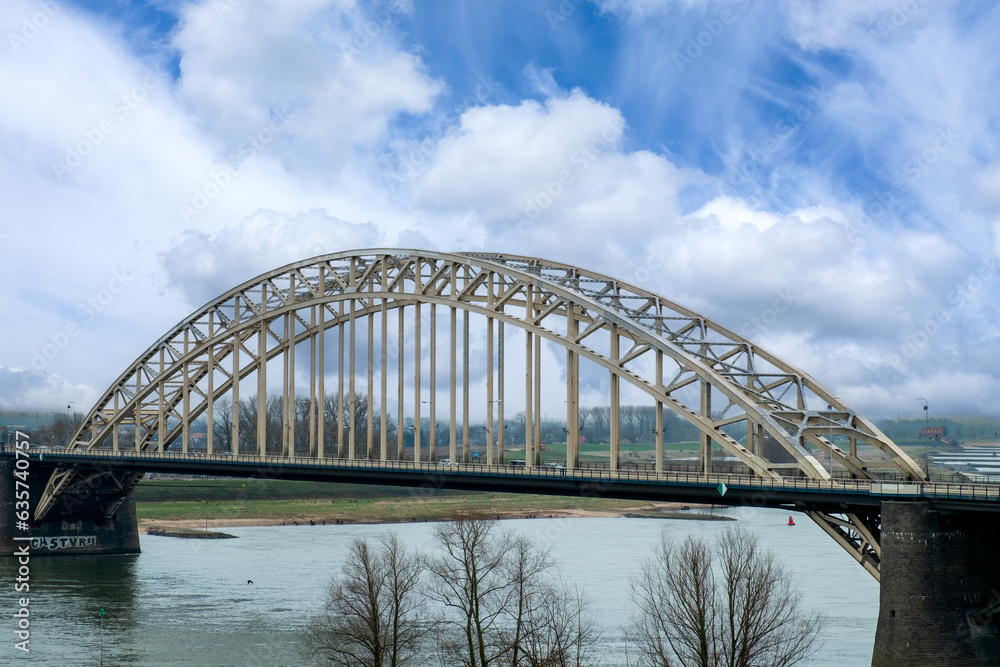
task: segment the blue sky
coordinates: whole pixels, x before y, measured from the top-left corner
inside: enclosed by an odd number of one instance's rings
[[[993,3],[919,0],[845,0],[839,3],[747,0],[602,0],[455,2],[319,0],[110,2],[11,0],[0,9],[0,246],[4,255],[0,403],[22,408],[88,404],[148,345],[198,305],[243,280],[294,259],[358,247],[401,245],[440,249],[503,250],[569,261],[640,283],[758,340],[872,416],[919,413],[915,396],[928,396],[942,412],[999,416],[996,224],[1000,218],[1000,53],[995,44],[1000,11]],[[551,204],[539,194],[565,168],[574,180]],[[219,196],[201,197],[222,172],[230,174]],[[38,354],[63,339],[56,354]]]

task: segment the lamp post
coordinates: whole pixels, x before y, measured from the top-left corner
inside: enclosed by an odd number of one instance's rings
[[[3,406],[0,402],[0,444],[5,444],[4,436],[6,435],[2,422],[3,422]]]
[[[929,412],[929,407],[927,399],[918,397],[914,400],[923,401],[924,403],[923,410],[925,414],[925,429],[929,427],[928,418]]]
[[[923,408],[925,415],[925,427],[922,436],[926,434],[929,427],[929,406],[926,398],[917,397],[916,400],[925,402]],[[928,447],[926,444],[924,449],[925,459],[925,474],[929,475],[929,466]]]
[[[497,404],[498,416],[496,420],[497,427],[493,429],[493,420],[489,424],[489,430],[492,434],[492,442],[495,459],[498,465],[504,465],[504,456],[499,447],[500,435],[503,432],[504,424],[500,422],[503,415],[503,399],[488,399],[489,414],[492,415],[492,404]]]
[[[482,426],[484,433],[484,443],[488,446],[492,446],[493,442],[492,441],[491,429],[486,426]],[[487,466],[493,462],[487,461]]]
[[[436,424],[434,410],[431,408],[431,418],[430,422],[428,443],[429,457],[429,462],[437,462],[436,451]],[[427,404],[433,407],[433,402],[429,400],[421,400],[421,404]],[[420,424],[422,438],[422,423],[421,426]]]
[[[827,404],[829,424],[829,450],[830,466],[829,468],[831,485],[833,481],[833,408],[832,404]]]
[[[67,448],[70,448],[71,442],[72,437],[75,431],[75,426],[74,421],[73,414],[72,410],[75,409],[75,401],[69,401],[67,405],[67,411],[70,429],[67,438]]]

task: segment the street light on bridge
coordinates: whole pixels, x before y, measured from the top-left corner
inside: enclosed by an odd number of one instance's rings
[[[929,421],[929,406],[926,398],[917,397],[916,400],[925,402],[923,408],[925,415],[925,426],[921,436],[923,437],[928,435]],[[925,474],[929,475],[929,464],[928,445],[925,445],[924,453],[925,455]]]
[[[70,448],[71,442],[72,437],[75,431],[75,422],[72,410],[75,409],[75,401],[69,401],[67,405],[67,411],[70,429],[67,438],[67,448]]]
[[[928,419],[929,413],[929,407],[927,399],[918,397],[914,400],[923,401],[924,403],[923,409],[925,413],[925,429],[929,427]]]
[[[829,424],[828,422],[829,430],[829,452],[830,464],[829,471],[831,484],[833,481],[833,463],[834,465],[833,456],[833,407],[832,403],[827,405]]]

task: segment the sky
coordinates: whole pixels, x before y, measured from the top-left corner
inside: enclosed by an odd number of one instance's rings
[[[1000,218],[1000,5],[942,0],[502,0],[357,2],[353,0],[5,0],[0,6],[0,398],[4,410],[64,409],[69,400],[84,412],[139,354],[197,307],[243,281],[294,260],[359,248],[394,247],[526,254],[578,265],[635,283],[703,314],[764,346],[870,417],[921,415],[925,396],[933,414],[1000,416],[1000,325],[996,228]]]

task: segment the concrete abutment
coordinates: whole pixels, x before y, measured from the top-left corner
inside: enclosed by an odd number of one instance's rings
[[[1000,665],[1000,636],[998,629],[1000,610],[1000,515],[984,512],[955,513],[934,509],[927,501],[884,501],[882,506],[880,607],[872,667],[955,667]]]
[[[83,516],[55,518],[24,530],[18,528],[17,492],[23,492],[25,488],[16,486],[14,459],[6,458],[0,461],[0,556],[9,556],[28,543],[31,556],[64,555],[131,554],[140,553],[140,547],[134,494],[130,492],[111,520]],[[28,496],[32,512],[51,473],[51,468],[42,468],[36,460],[32,460],[29,470]],[[30,541],[14,539],[30,536]]]

